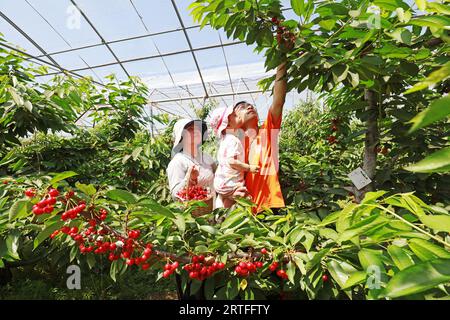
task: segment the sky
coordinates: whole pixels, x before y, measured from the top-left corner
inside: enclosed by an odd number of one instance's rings
[[[65,69],[73,70],[81,76],[89,76],[101,83],[106,75],[113,73],[120,79],[127,79],[127,74],[141,77],[151,90],[150,101],[157,101],[157,106],[167,111],[187,117],[195,117],[189,106],[190,100],[162,102],[192,96],[204,96],[205,92],[200,79],[201,73],[209,94],[223,94],[259,89],[256,84],[259,80],[271,74],[265,72],[263,56],[253,52],[253,47],[245,44],[219,45],[234,43],[233,39],[228,39],[223,31],[217,31],[207,27],[201,30],[193,28],[187,30],[200,70],[199,74],[184,32],[180,30],[153,36],[145,35],[180,29],[181,25],[170,0],[73,0],[91,23],[85,19],[69,0],[0,0],[0,31],[8,42],[22,48],[28,53],[49,62],[48,56]],[[221,105],[226,105],[234,101],[244,99],[254,101],[261,113],[266,112],[272,100],[269,94],[255,93],[250,95],[229,96],[214,98]],[[184,26],[188,28],[196,25],[187,9],[191,0],[175,0]],[[287,99],[286,108],[290,108],[300,99],[306,99],[305,94],[290,93]],[[5,17],[11,21],[34,41],[34,44],[8,23]],[[291,9],[285,12],[286,18],[297,18]],[[42,82],[49,81],[53,75],[38,78]],[[282,0],[283,5],[288,8],[291,1]],[[81,47],[85,48],[69,52],[60,52]],[[163,57],[147,58],[161,54],[170,54]],[[117,63],[116,56],[122,63],[123,67]],[[108,42],[110,49],[101,43]],[[59,71],[53,68],[49,72]],[[192,100],[196,103],[201,100]],[[133,37],[139,38],[126,40]]]

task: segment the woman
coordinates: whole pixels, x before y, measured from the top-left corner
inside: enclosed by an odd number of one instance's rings
[[[212,157],[204,153],[199,149],[207,137],[207,128],[206,123],[200,120],[182,119],[177,121],[174,127],[174,145],[172,151],[172,159],[169,164],[167,170],[170,191],[173,198],[177,200],[177,194],[189,181],[189,185],[198,185],[210,188],[215,198],[214,185],[214,173],[216,168],[216,164]]]
[[[214,173],[216,169],[216,165],[212,157],[204,153],[199,149],[207,137],[207,127],[206,123],[200,120],[181,119],[176,122],[173,132],[174,136],[174,145],[172,151],[172,159],[168,165],[167,172],[169,183],[169,187],[172,197],[177,200],[177,193],[186,186],[189,178],[189,185],[199,185],[210,188],[215,200],[214,181]],[[182,283],[180,275],[176,274],[177,290],[179,299],[191,299],[195,297],[188,294],[183,295],[182,290]],[[205,298],[197,294],[197,299],[203,299]],[[187,282],[190,289],[190,281]]]

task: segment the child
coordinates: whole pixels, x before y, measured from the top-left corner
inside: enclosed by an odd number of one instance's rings
[[[230,208],[235,202],[232,197],[233,192],[239,187],[244,186],[244,172],[251,172],[255,173],[259,171],[258,166],[245,163],[245,157],[244,148],[238,133],[243,131],[236,127],[236,123],[233,115],[234,107],[232,106],[225,108],[218,108],[212,113],[211,120],[211,126],[216,136],[220,141],[219,149],[217,154],[218,164],[214,179],[214,187],[219,196],[216,199],[216,208],[221,207]]]

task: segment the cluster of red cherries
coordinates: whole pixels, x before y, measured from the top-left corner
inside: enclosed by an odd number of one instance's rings
[[[331,131],[333,132],[337,132],[338,130],[338,126],[339,120],[336,118],[335,118],[331,120],[332,124],[331,127]],[[336,136],[332,135],[330,135],[327,139],[329,144],[332,145],[338,143]]]
[[[193,185],[195,186],[191,186],[188,188],[184,188],[180,190],[177,194],[177,195],[180,199],[184,201],[191,200],[202,200],[206,199],[209,195],[209,193],[208,189],[202,186],[198,185]]]
[[[165,278],[169,278],[172,273],[176,271],[179,265],[179,262],[176,261],[172,263],[167,263],[164,267],[163,277]]]
[[[57,201],[57,196],[59,195],[59,191],[55,189],[51,188],[47,193],[45,197],[32,207],[32,212],[36,215],[48,214],[52,212]],[[25,191],[25,195],[30,198],[36,197],[36,193],[34,189],[28,189]]]
[[[269,266],[269,270],[273,272],[277,271],[276,272],[276,275],[282,279],[288,279],[288,277],[286,271],[283,269],[278,269],[279,265],[279,263],[275,261]]]
[[[127,237],[119,236],[111,236],[112,232],[103,226],[99,226],[99,223],[107,218],[108,213],[106,209],[100,208],[96,213],[93,207],[89,209],[94,216],[88,221],[87,228],[80,230],[75,226],[71,227],[66,225],[50,234],[51,239],[55,238],[58,234],[62,233],[71,237],[78,245],[80,252],[84,254],[92,252],[97,255],[108,254],[108,258],[111,262],[123,258],[127,266],[140,265],[143,270],[147,270],[150,266],[149,260],[153,251],[153,247],[151,243],[147,243],[145,246],[137,241],[140,236],[140,230],[128,230]],[[216,272],[225,268],[225,263],[217,261],[213,256],[206,257],[203,255],[193,255],[191,259],[191,263],[184,265],[183,269],[188,272],[189,278],[202,281],[211,276]],[[45,213],[51,213],[54,209],[54,204],[57,202],[58,190],[52,188],[48,190],[43,199],[33,206],[33,213],[37,215]],[[256,272],[264,266],[263,261],[240,261],[236,266],[234,270],[238,276],[247,277]],[[77,218],[86,208],[86,203],[82,201],[62,214],[61,219],[64,221]],[[197,199],[207,196],[207,190],[199,186],[195,186],[190,188],[186,194],[186,198]],[[276,275],[282,279],[287,279],[288,277],[285,270],[281,269],[278,262],[274,261],[267,268],[272,272],[276,271]],[[175,262],[164,265],[163,277],[168,278],[179,268],[179,262]],[[26,196],[31,198],[36,196],[36,191],[33,189],[29,189],[24,192]],[[65,197],[66,201],[74,196],[74,191],[66,193]],[[109,241],[103,241],[103,235],[110,235],[111,238],[116,238]],[[268,255],[267,248],[261,248],[261,255]],[[327,281],[327,277],[325,274],[322,280]],[[143,251],[139,250],[144,247]]]
[[[189,272],[189,276],[191,279],[204,280],[212,275],[217,271],[221,270],[225,267],[225,263],[215,261],[215,259],[211,258],[206,258],[202,255],[194,255],[191,260],[191,263],[184,266],[183,269]]]
[[[237,275],[242,277],[246,277],[257,271],[257,269],[262,268],[263,266],[263,262],[259,261],[251,262],[252,261],[244,262],[246,261],[242,261],[235,267],[235,271]]]
[[[294,43],[296,39],[296,36],[284,26],[281,26],[281,23],[285,20],[280,20],[276,17],[271,17],[271,22],[276,25],[276,30],[277,36],[276,34],[277,43],[280,44],[283,40],[287,41],[291,43]]]

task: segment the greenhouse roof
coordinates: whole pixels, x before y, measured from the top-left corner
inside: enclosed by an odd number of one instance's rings
[[[105,76],[114,73],[119,80],[125,80],[130,76],[138,76],[150,87],[149,106],[152,112],[165,112],[188,117],[195,117],[191,104],[198,106],[213,98],[221,105],[228,105],[237,99],[253,101],[263,113],[269,107],[271,100],[269,93],[263,94],[257,84],[259,80],[271,74],[265,71],[263,56],[254,52],[253,47],[239,41],[228,39],[224,31],[217,31],[206,25],[202,30],[189,14],[188,7],[192,0],[57,0],[3,0],[0,4],[0,29],[7,41],[26,52],[34,63],[48,65],[49,73],[45,75],[37,75],[39,81],[45,82],[65,70],[76,76],[89,76],[101,86]],[[290,0],[282,0],[286,18],[298,19],[289,7]],[[292,106],[299,98],[297,93],[288,93],[286,108]]]

